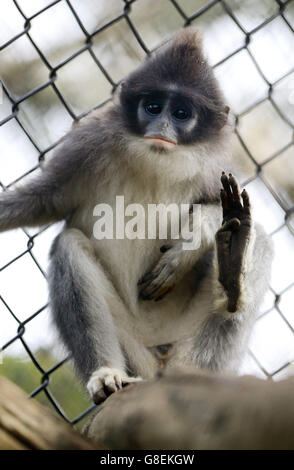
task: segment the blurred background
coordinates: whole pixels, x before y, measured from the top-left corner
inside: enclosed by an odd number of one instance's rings
[[[0,0],[0,71],[2,90],[0,97],[0,190],[8,190],[39,172],[42,161],[49,158],[58,142],[75,120],[107,101],[120,80],[139,65],[145,57],[185,25],[192,24],[203,30],[205,50],[233,113],[234,129],[233,152],[238,163],[238,177],[250,194],[255,217],[272,237],[275,249],[271,286],[253,330],[247,355],[240,369],[240,374],[250,373],[269,380],[278,380],[294,373],[294,160],[293,137],[294,115],[294,1],[280,0],[160,0]],[[79,425],[92,406],[76,379],[51,323],[47,305],[46,273],[50,244],[60,229],[60,223],[38,229],[21,229],[0,234],[0,345],[3,351],[0,372],[14,381],[30,394],[62,415],[71,422]]]

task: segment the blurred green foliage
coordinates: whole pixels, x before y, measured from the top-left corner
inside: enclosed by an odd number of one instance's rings
[[[80,414],[92,404],[88,398],[82,387],[78,381],[70,364],[67,362],[57,369],[51,376],[48,388],[64,411],[70,421]],[[24,357],[8,356],[4,355],[3,363],[0,367],[0,374],[3,375],[13,382],[28,394],[29,394],[41,384],[42,375],[38,370],[29,357]],[[45,370],[49,370],[56,361],[49,351],[41,349],[35,353],[35,357]],[[53,406],[48,399],[44,391],[41,391],[35,398],[38,402],[56,412]],[[84,423],[84,419],[83,422],[78,423],[77,427],[81,428]]]

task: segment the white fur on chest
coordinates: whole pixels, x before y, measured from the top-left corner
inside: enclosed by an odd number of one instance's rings
[[[160,246],[164,244],[166,239],[158,239],[160,233],[164,233],[166,228],[167,238],[170,238],[170,226],[165,227],[167,218],[157,218],[156,231],[156,238],[151,240],[148,236],[149,223],[148,218],[148,206],[151,204],[163,204],[167,209],[169,214],[174,212],[170,219],[178,216],[180,203],[189,203],[192,196],[192,189],[187,187],[185,194],[177,193],[177,188],[171,186],[168,188],[164,183],[161,188],[152,181],[136,181],[134,175],[128,179],[123,173],[121,178],[117,179],[115,184],[114,184],[96,198],[102,198],[104,204],[108,204],[112,208],[113,222],[113,239],[96,240],[93,236],[92,238],[98,258],[109,272],[112,280],[127,301],[131,302],[135,298],[134,291],[137,287],[137,283],[139,279],[160,257]],[[124,224],[128,222],[131,217],[126,216],[122,218],[122,212],[131,204],[139,204],[144,214],[144,220],[142,223],[144,230],[143,239],[138,238],[130,239],[126,233],[122,239],[115,238],[117,237],[116,229],[117,227],[116,220],[118,216]],[[117,208],[117,196],[120,196],[120,206]],[[122,207],[122,195],[124,207]]]
[[[177,337],[181,337],[181,330],[189,331],[185,321],[194,323],[194,319],[189,316],[184,320],[182,313],[190,299],[190,294],[183,283],[162,302],[144,302],[138,300],[138,280],[155,265],[161,255],[160,248],[166,241],[158,238],[152,239],[147,238],[148,223],[146,223],[146,239],[117,238],[97,240],[93,234],[93,226],[96,220],[93,214],[94,207],[98,204],[108,204],[112,209],[113,218],[116,219],[117,212],[116,203],[116,196],[123,196],[125,209],[129,204],[140,204],[147,214],[148,204],[180,205],[190,203],[199,196],[203,183],[202,177],[203,155],[199,156],[192,165],[190,156],[187,160],[192,167],[185,165],[186,159],[185,155],[174,155],[160,155],[160,163],[158,168],[153,160],[155,156],[146,155],[147,160],[130,155],[128,161],[122,161],[113,166],[110,174],[103,183],[99,182],[92,192],[92,198],[85,206],[81,206],[75,216],[73,223],[75,227],[79,228],[91,238],[97,257],[107,276],[111,281],[127,309],[133,316],[134,322],[138,321],[138,328],[145,344],[159,344]],[[181,165],[184,165],[184,170],[181,174]],[[167,324],[171,324],[171,329],[167,328]],[[164,165],[168,167],[164,172]]]

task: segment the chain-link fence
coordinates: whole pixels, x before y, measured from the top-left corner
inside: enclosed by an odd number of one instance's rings
[[[207,41],[207,50],[235,118],[234,152],[255,208],[255,215],[273,238],[276,251],[271,288],[255,326],[248,354],[241,371],[276,379],[291,373],[294,356],[294,218],[293,137],[294,115],[294,6],[291,0],[265,0],[258,2],[247,0],[163,0],[159,2],[140,0],[93,1],[79,2],[75,0],[41,0],[29,3],[25,0],[7,0],[0,7],[0,18],[9,25],[4,31],[6,36],[0,48],[0,62],[3,92],[3,102],[0,107],[0,177],[2,190],[8,190],[40,170],[40,163],[48,157],[71,122],[79,119],[91,109],[103,105],[121,80],[144,57],[181,27],[192,24],[203,28]],[[40,282],[40,277],[45,278],[44,243],[48,248],[53,237],[52,227],[46,227],[39,231],[20,230],[12,236],[12,232],[1,235],[1,266],[0,271],[1,329],[4,333],[3,366],[12,347],[18,343],[29,358],[31,366],[37,370],[40,383],[29,395],[36,398],[44,394],[56,411],[71,423],[77,423],[94,408],[90,404],[76,416],[68,416],[58,396],[52,389],[52,383],[59,370],[66,366],[66,358],[51,364],[39,358],[35,347],[31,345],[29,332],[33,330],[33,336],[39,336],[41,345],[48,325],[42,315],[47,314],[47,305],[40,305],[40,291],[47,289]],[[55,50],[48,48],[48,41],[60,41],[58,34],[64,28],[64,40]],[[23,51],[30,51],[30,58],[18,54],[18,45],[23,42]],[[47,118],[40,134],[39,126],[42,114]],[[69,29],[77,35],[73,38],[66,39]],[[94,77],[89,88],[86,76]],[[102,10],[108,6],[107,16]],[[4,137],[9,144],[3,146]],[[12,376],[18,383],[18,375]]]

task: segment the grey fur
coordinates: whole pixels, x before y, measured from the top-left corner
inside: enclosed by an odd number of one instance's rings
[[[237,315],[224,313],[220,313],[216,310],[212,314],[204,323],[196,338],[195,345],[191,359],[198,367],[215,371],[232,370],[236,370],[245,351],[252,326],[263,299],[263,294],[266,290],[269,284],[269,279],[272,257],[273,256],[272,245],[268,237],[260,225],[255,224],[256,236],[256,240],[253,251],[252,262],[249,268],[246,281],[250,290],[247,293],[246,305]]]
[[[217,96],[217,107],[207,97],[201,101],[209,104],[211,114],[215,113],[215,128],[209,131],[203,127],[200,141],[179,146],[170,153],[157,151],[147,145],[143,138],[132,133],[118,94],[107,108],[92,113],[66,135],[54,156],[44,167],[40,176],[24,186],[0,195],[0,230],[29,225],[39,225],[58,220],[67,220],[65,229],[55,241],[52,248],[49,281],[52,314],[62,339],[73,357],[78,373],[85,382],[89,381],[88,388],[95,402],[103,398],[102,386],[110,392],[133,380],[128,374],[152,377],[158,369],[157,357],[152,353],[157,346],[172,343],[166,366],[181,363],[189,363],[198,367],[219,370],[233,369],[244,350],[253,322],[267,287],[272,254],[268,238],[259,227],[255,227],[252,253],[247,254],[248,266],[243,278],[244,297],[237,313],[228,313],[222,287],[218,281],[215,251],[215,235],[221,224],[221,206],[212,202],[219,199],[220,177],[222,169],[231,170],[232,163],[226,154],[229,126],[225,124],[221,96],[213,79],[208,88],[205,81],[210,69],[202,60],[194,61],[199,45],[193,49],[194,33],[191,29],[176,37],[175,44],[187,45],[191,62],[187,72],[199,66],[197,81],[202,87],[197,93],[209,91],[210,96]],[[200,249],[189,252],[181,250],[181,241],[161,240],[111,240],[112,244],[93,239],[93,208],[98,202],[114,204],[115,196],[124,194],[127,203],[190,203],[202,201],[202,243]],[[137,281],[159,264],[164,267],[168,275],[166,280],[153,276],[153,288],[157,289],[174,287],[171,293],[158,302],[139,300]],[[162,254],[159,247],[165,243],[172,247]],[[154,61],[147,71],[151,76]]]
[[[86,237],[77,231],[75,235],[73,230],[64,232],[56,238],[51,250],[51,263],[49,273],[50,294],[51,306],[54,320],[62,339],[68,350],[72,352],[75,366],[79,374],[84,381],[88,380],[93,370],[106,365],[111,367],[112,363],[124,369],[125,365],[124,358],[120,348],[111,315],[107,310],[103,297],[96,297],[95,305],[89,300],[89,292],[95,288],[95,278],[89,279],[88,274],[83,271],[86,261],[94,272],[98,269],[91,248],[88,250]],[[83,264],[81,256],[86,258]]]

